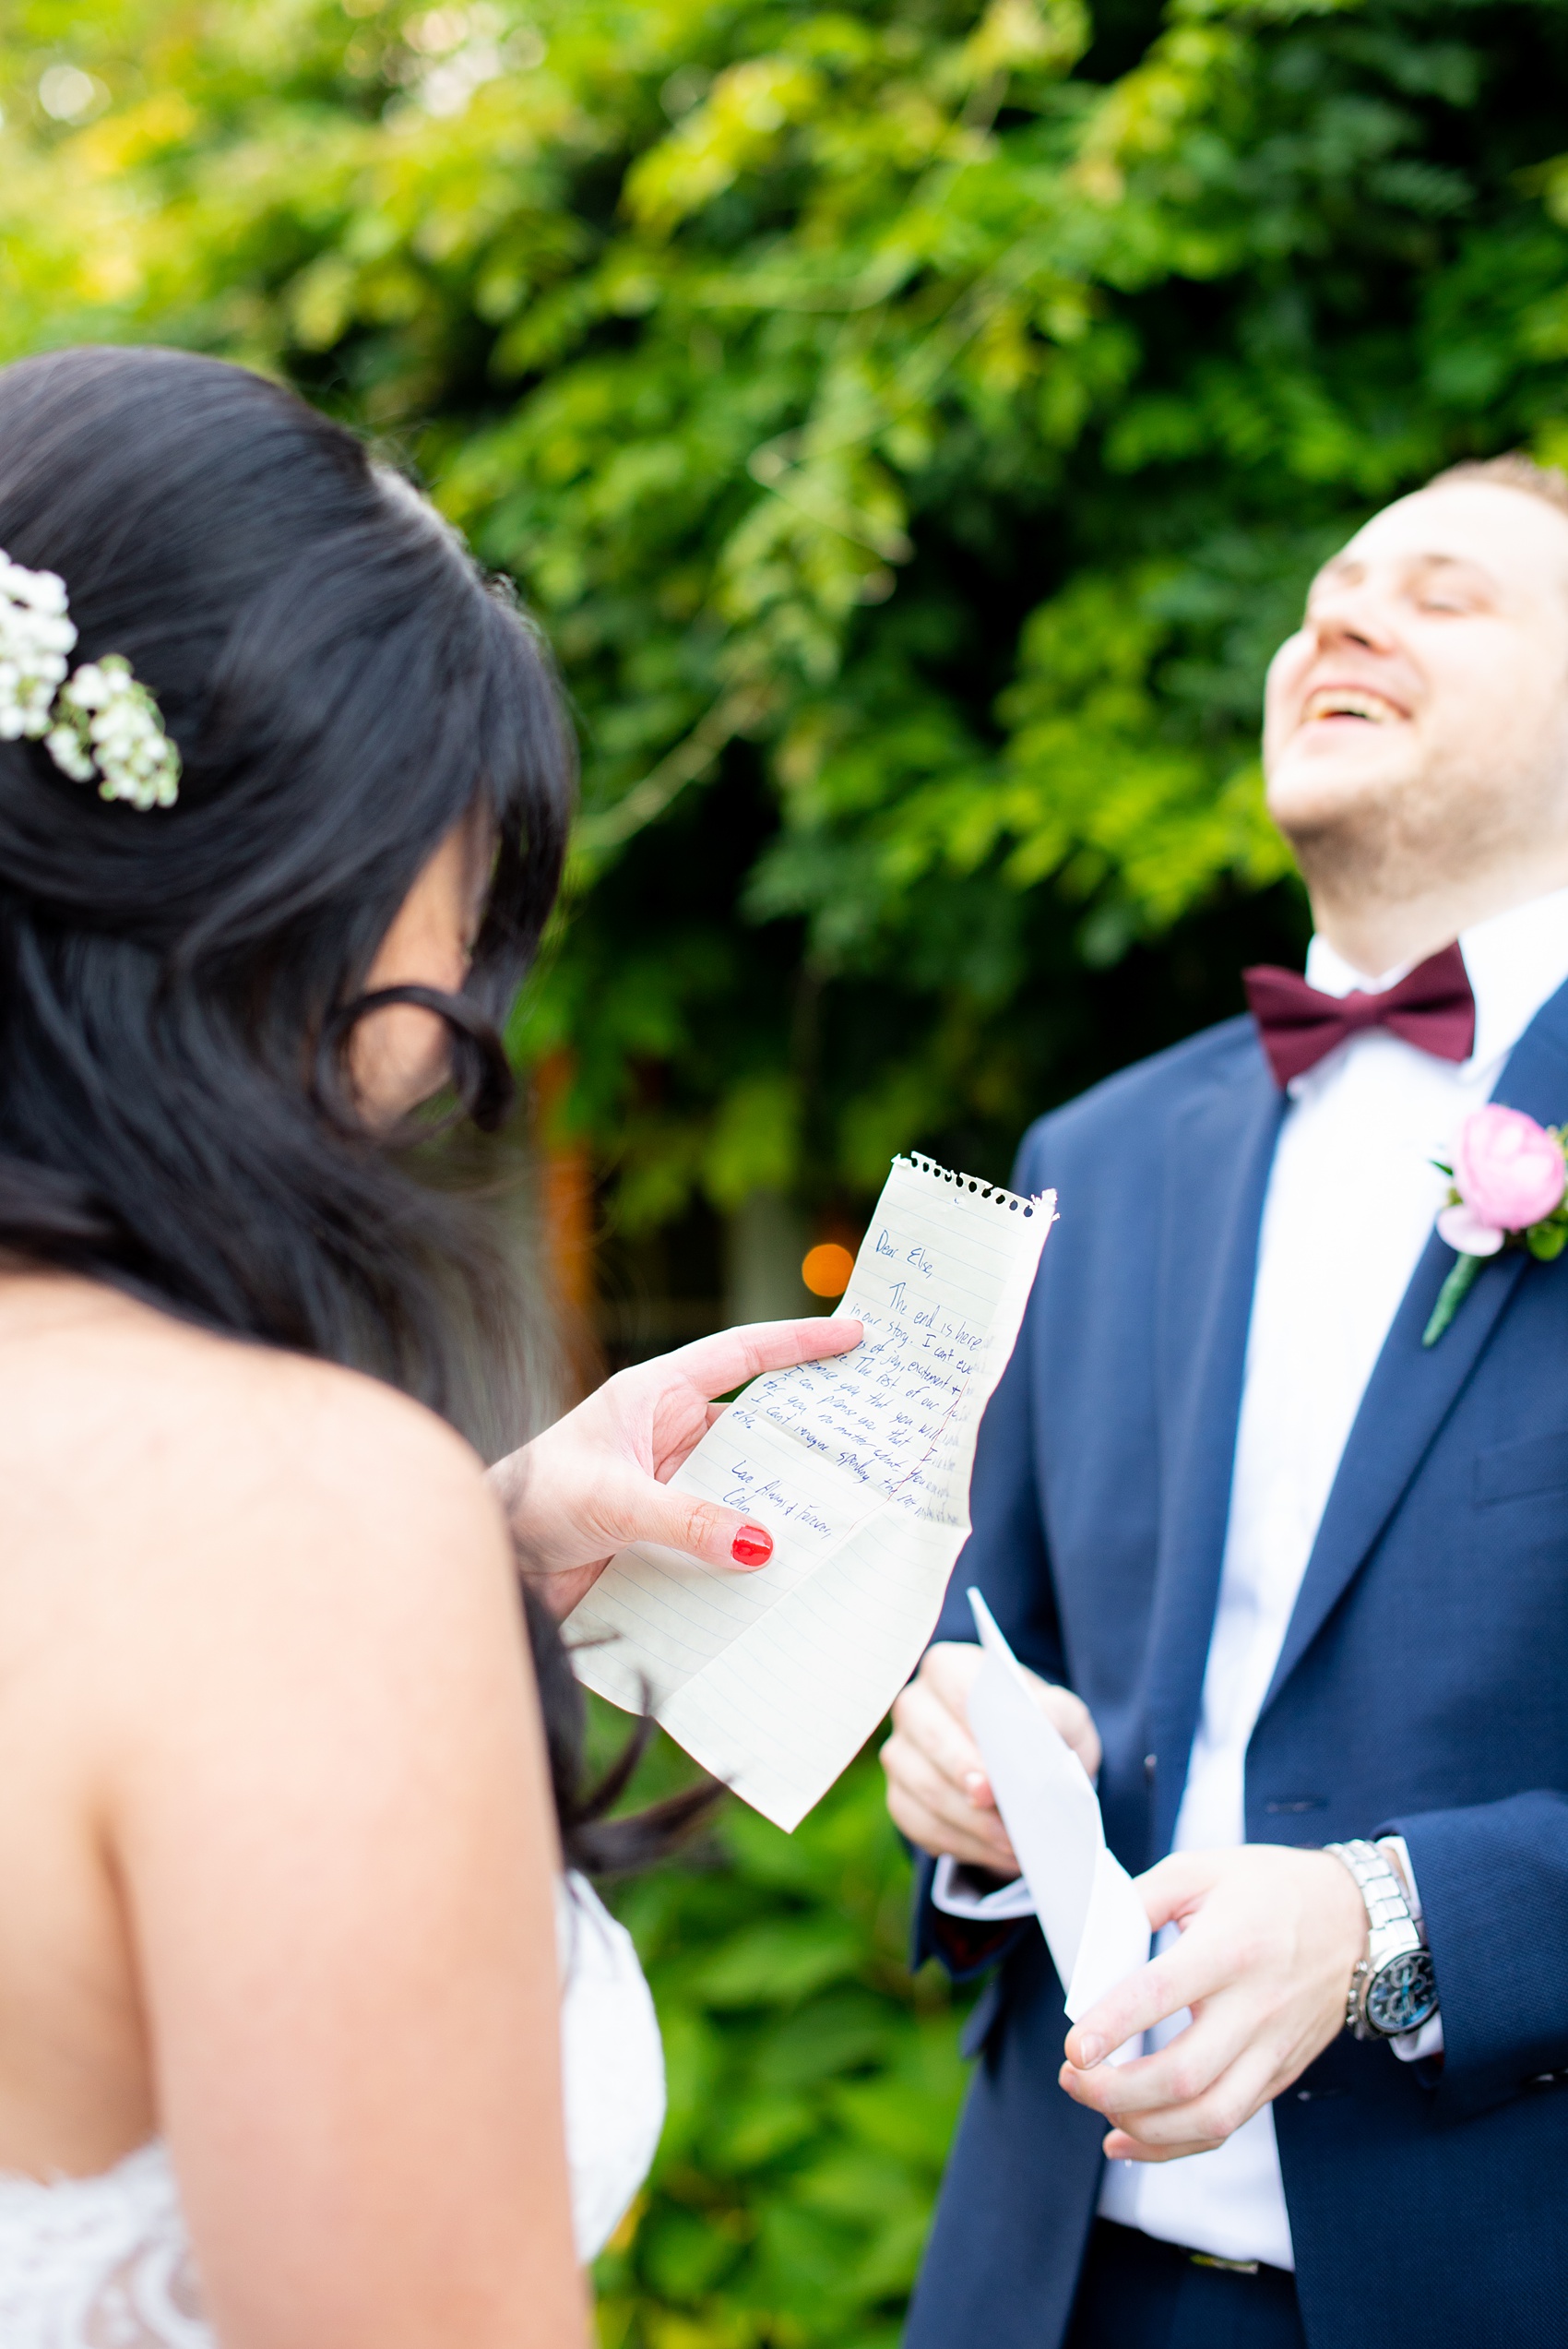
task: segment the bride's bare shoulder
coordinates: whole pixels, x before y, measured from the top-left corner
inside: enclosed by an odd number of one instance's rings
[[[495,1518],[476,1455],[433,1413],[378,1382],[338,1366],[206,1330],[91,1282],[50,1275],[0,1276],[0,1509],[17,1553],[42,1539],[55,1557],[76,1539],[91,1544],[110,1526],[125,1568],[144,1550],[166,1558],[188,1544],[209,1550],[215,1526],[226,1528],[225,1554],[242,1555],[259,1534],[275,1543],[317,1531],[331,1541],[345,1528],[374,1526],[391,1513],[457,1513],[481,1524]]]

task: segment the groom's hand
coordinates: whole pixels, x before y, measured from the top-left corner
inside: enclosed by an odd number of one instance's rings
[[[1020,1869],[997,1810],[981,1756],[968,1725],[968,1697],[982,1659],[979,1646],[966,1642],[937,1644],[929,1650],[916,1676],[893,1705],[893,1732],[882,1751],[890,1815],[905,1837],[935,1857],[944,1855],[1011,1879]],[[1088,1710],[1075,1694],[1027,1673],[1036,1700],[1093,1778],[1100,1765],[1100,1743]]]
[[[1261,1844],[1226,1851],[1174,1854],[1136,1881],[1153,1926],[1178,1922],[1181,1938],[1091,2008],[1069,2033],[1060,2083],[1075,2100],[1102,2113],[1113,2125],[1102,2147],[1108,2159],[1162,2161],[1214,2148],[1292,2082],[1344,2026],[1349,1979],[1368,1943],[1367,1914],[1355,1880],[1332,1854]],[[1187,2009],[1193,2021],[1158,2052],[1112,2068],[1102,2057],[1126,2040]]]

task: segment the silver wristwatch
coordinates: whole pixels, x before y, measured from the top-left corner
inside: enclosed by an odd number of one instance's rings
[[[1419,2029],[1437,2012],[1439,2001],[1432,1961],[1412,1914],[1401,1879],[1386,1855],[1372,1842],[1355,1841],[1323,1847],[1341,1861],[1358,1883],[1370,1919],[1368,1949],[1352,1973],[1347,2002],[1346,2025],[1360,2039],[1397,2037]]]

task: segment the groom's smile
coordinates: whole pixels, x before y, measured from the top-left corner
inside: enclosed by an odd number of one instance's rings
[[[1382,724],[1408,718],[1409,711],[1375,688],[1362,686],[1336,684],[1314,686],[1307,696],[1302,714],[1302,725],[1348,721]]]

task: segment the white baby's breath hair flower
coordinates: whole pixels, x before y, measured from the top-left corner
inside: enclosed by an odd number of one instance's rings
[[[44,738],[46,748],[61,769],[75,780],[88,782],[97,771],[101,797],[126,800],[139,809],[173,805],[178,796],[179,762],[150,692],[135,679],[129,664],[122,656],[111,655],[78,668],[60,691],[55,703],[55,722]]]
[[[53,702],[67,674],[67,656],[77,642],[77,630],[68,617],[65,583],[53,573],[30,571],[10,561],[0,549],[0,740],[42,739],[49,729]]]
[[[181,762],[150,691],[135,678],[129,662],[113,653],[68,673],[68,656],[77,641],[64,581],[53,573],[29,571],[0,552],[0,740],[40,740],[60,771],[79,783],[97,780],[101,798],[124,800],[141,810],[172,805],[177,801]]]

